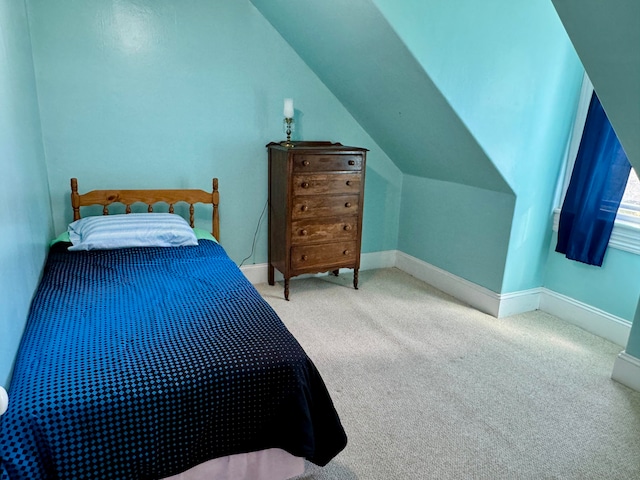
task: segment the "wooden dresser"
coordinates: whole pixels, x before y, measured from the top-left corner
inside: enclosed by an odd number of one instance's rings
[[[337,276],[339,268],[354,268],[354,288],[358,289],[358,274],[360,259],[366,154],[367,149],[326,142],[294,142],[293,146],[287,147],[277,143],[267,144],[269,160],[269,223],[268,280],[270,285],[275,285],[274,270],[278,269],[284,275],[284,297],[289,300],[289,279],[300,274],[331,271]]]

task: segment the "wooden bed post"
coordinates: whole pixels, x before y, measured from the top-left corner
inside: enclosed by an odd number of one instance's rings
[[[76,178],[71,178],[71,202],[73,210],[73,221],[80,219],[80,200],[78,192],[78,184]]]
[[[213,182],[212,201],[213,206],[212,227],[212,233],[218,242],[220,241],[219,220],[219,214],[218,209],[219,201],[218,182],[218,178],[213,178]]]

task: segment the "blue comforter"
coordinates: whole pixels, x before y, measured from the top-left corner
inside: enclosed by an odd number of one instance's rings
[[[66,244],[56,244],[50,251],[41,284],[36,292],[9,388],[10,410],[0,419],[0,469],[2,479],[156,479],[175,474],[204,461],[220,456],[278,447],[322,466],[346,446],[346,437],[325,386],[316,368],[290,332],[230,259],[218,243],[202,239],[199,246],[171,248],[139,248],[68,253]]]

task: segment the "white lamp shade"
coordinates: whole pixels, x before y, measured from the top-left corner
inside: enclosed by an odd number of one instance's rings
[[[294,114],[293,101],[293,99],[289,98],[285,98],[284,101],[284,117],[287,118],[293,118]]]

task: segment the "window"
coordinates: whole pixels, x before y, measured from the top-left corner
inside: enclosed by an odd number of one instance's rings
[[[640,180],[632,167],[623,198],[619,208],[611,237],[608,246],[635,253],[640,255]],[[559,213],[568,187],[581,139],[592,93],[593,93],[593,86],[585,72],[573,130],[566,153],[565,172],[559,185],[553,224],[554,231],[558,232]]]
[[[618,218],[631,222],[638,222],[640,225],[640,180],[634,169],[632,167],[621,204],[618,211]]]

